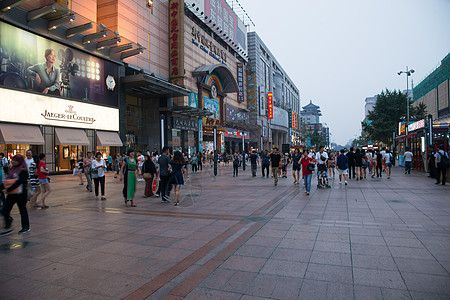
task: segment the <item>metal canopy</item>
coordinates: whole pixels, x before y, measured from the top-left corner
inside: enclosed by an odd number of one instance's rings
[[[130,75],[119,78],[124,85],[128,92],[138,95],[143,96],[168,96],[170,97],[187,96],[189,95],[191,91],[179,86],[158,78],[148,74],[142,73],[140,74]]]
[[[170,107],[164,107],[160,108],[160,111],[167,111],[178,114],[191,117],[198,117],[196,118],[207,117],[214,114],[213,113],[207,110],[193,107],[185,106],[174,106]]]
[[[198,78],[202,82],[206,84],[207,77],[214,72],[219,78],[222,84],[224,94],[225,93],[229,93],[238,92],[238,86],[236,81],[233,75],[229,69],[225,66],[221,64],[214,65],[205,65],[198,68],[192,72],[193,76]]]

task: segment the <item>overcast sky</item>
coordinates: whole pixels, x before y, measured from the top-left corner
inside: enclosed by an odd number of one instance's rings
[[[377,94],[386,89],[406,90],[406,75],[398,76],[397,71],[404,70],[407,66],[416,70],[412,77],[415,86],[440,64],[440,62],[450,51],[450,0],[256,0],[239,0],[256,25],[251,29],[256,31],[300,90],[302,107],[311,101],[321,107],[323,115],[321,122],[327,123],[330,128],[332,141],[342,145],[360,133],[361,128],[360,123],[364,117],[364,99]]]

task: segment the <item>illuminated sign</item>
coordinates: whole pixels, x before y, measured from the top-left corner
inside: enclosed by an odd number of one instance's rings
[[[0,88],[0,99],[6,99],[11,103],[20,103],[20,105],[11,105],[6,109],[0,109],[0,121],[8,122],[43,125],[48,125],[64,127],[74,127],[88,129],[115,131],[119,131],[119,109],[115,108],[96,105],[84,102],[69,100],[37,94]]]
[[[0,85],[9,88],[24,90],[29,90],[46,95],[51,95],[63,98],[81,100],[88,102],[118,107],[118,89],[114,89],[118,78],[118,65],[56,42],[2,22],[0,22],[0,60],[1,66],[0,75]],[[7,98],[1,97],[2,100]]]
[[[404,122],[399,122],[398,133],[398,135],[402,135],[406,134],[406,123]]]
[[[272,99],[273,95],[272,92],[269,92],[268,95],[268,119],[273,119],[273,97]]]
[[[169,57],[170,79],[184,77],[184,62],[183,58],[184,56],[183,52],[184,44],[184,1],[178,0],[170,0],[169,5]]]
[[[293,111],[292,110],[292,115],[291,119],[293,120],[291,120],[292,124],[291,127],[294,129],[298,129],[297,122],[297,114]]]
[[[423,118],[422,120],[415,122],[411,124],[409,124],[408,128],[408,132],[409,132],[420,129],[424,127],[425,127],[425,121]]]
[[[238,101],[240,102],[244,102],[244,68],[242,63],[237,63],[237,76],[238,94]]]

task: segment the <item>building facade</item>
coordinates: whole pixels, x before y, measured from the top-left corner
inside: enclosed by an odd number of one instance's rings
[[[247,70],[247,93],[248,108],[250,112],[250,123],[254,126],[250,132],[250,142],[252,147],[260,149],[269,149],[273,146],[277,146],[280,150],[283,144],[297,145],[301,145],[301,138],[299,128],[300,98],[300,94],[299,90],[258,35],[256,32],[248,32],[248,39],[249,49],[248,53],[249,59]]]
[[[121,72],[125,59],[143,51],[143,47],[103,24],[97,23],[97,3],[84,1],[45,1],[10,1],[10,5],[2,8],[0,19],[0,57],[1,63],[0,78],[0,98],[2,109],[0,113],[0,151],[9,157],[19,153],[25,154],[27,149],[32,149],[34,153],[45,153],[47,166],[51,172],[62,172],[72,170],[76,163],[87,151],[100,152],[106,157],[118,152],[123,143],[119,120],[121,101],[119,85]]]
[[[449,109],[450,105],[450,53],[441,62],[440,66],[432,72],[413,89],[414,95],[413,106],[416,106],[422,103],[426,105],[427,111],[431,116],[433,124],[433,129],[432,144],[443,144],[447,151],[449,150],[450,133],[449,135],[450,113]]]

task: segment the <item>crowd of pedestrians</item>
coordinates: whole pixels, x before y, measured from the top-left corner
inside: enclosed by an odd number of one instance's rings
[[[180,195],[189,163],[193,174],[202,170],[205,162],[209,160],[210,166],[213,166],[214,155],[200,152],[192,154],[189,158],[178,150],[171,154],[168,147],[164,147],[159,155],[157,151],[144,153],[129,148],[126,154],[103,157],[102,153],[88,152],[74,164],[74,174],[80,178],[80,185],[84,186],[83,175],[86,180],[86,192],[94,192],[96,200],[106,200],[106,172],[110,171],[114,172],[114,177],[123,182],[122,192],[125,205],[136,207],[135,195],[138,181],[145,181],[144,198],[153,197],[161,197],[161,203],[173,203],[177,207],[180,202]],[[251,168],[251,176],[256,178],[259,165],[261,169],[261,178],[273,177],[273,185],[277,186],[280,178],[288,178],[288,168],[292,167],[293,185],[299,185],[302,178],[306,196],[310,194],[313,174],[317,173],[317,188],[330,188],[329,179],[334,180],[337,174],[340,184],[348,185],[350,180],[366,180],[368,176],[380,178],[384,175],[390,180],[392,168],[395,164],[395,155],[387,148],[367,150],[352,147],[348,150],[345,148],[339,151],[326,151],[321,145],[316,153],[311,149],[295,150],[291,153],[282,153],[275,146],[270,153],[267,149],[258,153],[253,149],[249,155],[236,152],[232,155],[222,155],[223,164],[233,163],[233,177],[238,177],[240,168],[245,170],[245,166],[249,161]],[[0,171],[0,188],[1,212],[4,218],[5,230],[0,234],[5,235],[12,232],[11,227],[13,220],[10,215],[11,210],[16,203],[20,213],[22,227],[18,234],[29,232],[30,228],[27,210],[27,201],[33,207],[44,209],[49,208],[45,201],[51,192],[50,179],[45,154],[33,155],[32,151],[28,150],[25,157],[18,153],[9,161],[5,161],[3,153],[0,153],[0,160],[2,164]],[[428,162],[430,177],[435,178],[437,184],[446,184],[446,175],[449,164],[449,156],[440,145],[435,152],[431,152]],[[404,153],[404,174],[411,174],[413,154],[408,147]],[[173,189],[173,202],[169,197]]]

